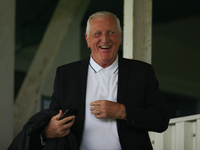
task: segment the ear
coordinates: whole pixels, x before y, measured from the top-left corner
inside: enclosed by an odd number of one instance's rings
[[[121,35],[120,33],[121,38],[120,45],[122,44],[123,32],[121,29]]]
[[[85,34],[85,38],[88,46],[87,45],[88,49],[90,46],[89,45],[89,41],[88,36],[89,35]]]

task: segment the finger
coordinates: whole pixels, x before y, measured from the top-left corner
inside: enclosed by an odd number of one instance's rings
[[[70,121],[76,118],[74,117],[76,116],[68,116],[70,117],[66,117],[61,120],[60,121],[61,124],[65,124]]]
[[[70,129],[69,129],[65,131],[64,136],[68,135],[70,133]]]
[[[60,118],[63,114],[63,111],[61,109],[59,112]]]
[[[64,130],[69,129],[70,129],[73,124],[74,124],[75,120],[76,119],[72,119],[70,122],[66,123],[63,125],[63,129],[66,129]]]
[[[72,116],[64,118],[61,120],[59,121],[63,123],[61,125],[59,128],[59,137],[62,137],[67,135],[68,133],[69,135],[70,129],[74,123],[75,119],[70,120],[72,118],[74,117]],[[63,122],[66,121],[68,122]],[[69,123],[69,119],[70,121]]]
[[[69,135],[70,129],[71,128],[64,128],[63,126],[58,130],[56,138],[58,138],[66,136],[68,133]]]
[[[58,111],[60,112],[56,115],[55,116],[56,121],[57,120],[63,115],[63,111],[61,110]]]
[[[90,114],[96,115],[98,113],[96,112],[98,111],[94,110],[90,112],[92,113]]]
[[[73,120],[66,124],[62,125],[60,129],[61,129],[62,133],[67,131],[70,130],[70,129],[74,123],[75,119],[73,119]]]
[[[70,133],[70,129],[65,129],[67,130],[63,130],[60,136],[61,137],[63,137],[69,134]]]
[[[93,106],[89,109],[92,111],[100,109],[100,106]]]
[[[91,111],[91,114],[96,115],[94,116],[98,115],[98,116],[102,114],[102,111],[101,113],[98,109],[96,110]]]
[[[95,118],[100,119],[104,119],[102,116],[97,114],[96,116],[95,114]]]
[[[100,104],[102,100],[96,100],[98,101],[94,101],[90,103],[90,106],[96,105],[100,105]]]

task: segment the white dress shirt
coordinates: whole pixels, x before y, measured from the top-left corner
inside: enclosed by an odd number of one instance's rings
[[[120,144],[118,135],[116,119],[98,119],[92,114],[91,113],[90,108],[91,108],[90,104],[92,101],[101,100],[107,100],[115,102],[117,102],[117,98],[118,76],[118,57],[112,65],[106,68],[104,68],[97,64],[91,57],[89,66],[88,70],[87,85],[86,97],[85,116],[85,121],[82,142],[80,146],[80,150],[121,150],[121,146]]]

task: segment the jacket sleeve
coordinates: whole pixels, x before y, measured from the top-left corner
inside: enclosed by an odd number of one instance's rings
[[[125,102],[127,117],[126,125],[143,130],[159,132],[162,132],[166,130],[168,126],[169,120],[169,114],[167,106],[164,98],[159,88],[158,82],[155,76],[154,71],[151,65],[148,65],[143,73],[142,77],[138,77],[138,80],[134,83],[136,84],[135,88],[130,87],[128,87],[133,89],[129,89],[128,88],[129,93],[132,90],[132,94],[128,93],[128,98]]]

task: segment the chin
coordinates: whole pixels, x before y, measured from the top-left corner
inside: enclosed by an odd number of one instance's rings
[[[101,60],[106,61],[111,61],[112,59],[112,57],[106,56],[102,57],[101,56]]]

